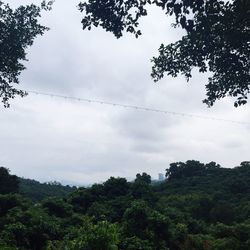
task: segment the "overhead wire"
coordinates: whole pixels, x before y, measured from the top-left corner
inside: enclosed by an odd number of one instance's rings
[[[103,105],[109,105],[115,107],[115,106],[124,108],[128,108],[138,110],[149,112],[155,112],[164,114],[169,115],[183,116],[188,117],[192,117],[200,119],[204,119],[217,121],[224,122],[239,124],[244,125],[250,125],[250,122],[237,121],[228,119],[219,118],[194,114],[185,113],[166,110],[164,110],[140,106],[125,104],[111,102],[103,101],[92,99],[76,97],[51,93],[47,93],[36,91],[30,90],[26,90],[27,93],[52,97],[56,97],[65,99],[69,99],[78,101],[82,102],[95,103]]]

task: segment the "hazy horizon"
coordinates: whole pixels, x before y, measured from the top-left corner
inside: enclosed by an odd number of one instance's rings
[[[179,161],[198,160],[204,163],[215,161],[223,167],[236,167],[243,161],[249,160],[250,136],[250,125],[202,119],[197,118],[150,112],[92,103],[79,102],[74,100],[31,94],[27,97],[11,100],[11,106],[8,110],[1,107],[0,139],[0,165],[10,169],[12,174],[40,181],[57,181],[66,183],[91,183],[104,181],[111,176],[134,178],[137,173],[146,172],[156,179],[158,173],[164,173],[170,163]],[[182,36],[182,30],[171,27],[171,20],[160,9],[152,8],[149,15],[143,19],[140,25],[143,35],[137,40],[130,33],[119,39],[99,28],[83,32],[81,25],[82,14],[77,10],[78,1],[61,0],[54,3],[52,11],[42,14],[41,23],[51,28],[43,36],[36,39],[33,46],[28,50],[28,62],[24,62],[27,68],[20,76],[20,89],[91,99],[109,102],[147,107],[151,108],[245,122],[249,123],[250,111],[249,103],[237,108],[233,107],[233,99],[228,98],[218,101],[211,109],[201,102],[205,97],[205,86],[208,74],[201,74],[196,71],[188,84],[183,77],[173,78],[167,77],[155,84],[150,76],[152,66],[150,59],[157,55],[160,44],[174,42]],[[39,4],[40,1],[9,1],[10,6],[17,6],[31,2]]]

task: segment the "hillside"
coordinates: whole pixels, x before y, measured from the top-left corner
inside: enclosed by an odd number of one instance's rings
[[[112,177],[102,184],[95,184],[87,188],[78,188],[74,191],[67,194],[54,187],[50,184],[37,185],[35,181],[20,183],[20,193],[11,192],[0,195],[0,249],[23,249],[106,250],[118,249],[125,250],[226,250],[250,250],[250,162],[242,162],[240,166],[232,169],[224,168],[213,162],[207,164],[203,164],[197,161],[189,161],[185,162],[172,163],[166,171],[167,181],[152,184],[150,177],[147,173],[137,174],[134,182],[129,182],[124,178],[116,178]],[[40,187],[45,199],[38,203],[26,198],[28,196],[34,199]],[[30,183],[34,183],[36,192],[32,193],[29,189]],[[24,185],[26,189],[26,197],[22,194]],[[56,198],[50,198],[54,191]],[[61,194],[65,198],[60,198]]]
[[[35,202],[38,202],[46,198],[53,197],[63,198],[65,197],[77,189],[75,188],[77,187],[65,186],[62,185],[58,182],[41,183],[39,182],[34,180],[22,178],[19,178],[19,193],[25,197],[30,199]]]

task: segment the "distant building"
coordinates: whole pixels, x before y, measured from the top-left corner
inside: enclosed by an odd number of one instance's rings
[[[165,178],[164,174],[160,173],[158,175],[158,179],[159,181],[163,181]]]

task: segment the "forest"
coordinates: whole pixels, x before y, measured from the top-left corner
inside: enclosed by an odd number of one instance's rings
[[[159,182],[152,182],[151,176],[146,173],[138,173],[134,181],[129,182],[125,178],[117,177],[111,177],[103,183],[94,184],[89,187],[76,187],[64,186],[57,182],[40,184],[38,181],[23,179],[11,174],[8,168],[0,167],[0,250],[29,249],[36,250],[40,249],[55,250],[59,249],[70,250],[113,250],[117,249],[126,250],[165,250],[169,249],[178,250],[246,250],[250,249],[250,162],[243,162],[235,168],[225,168],[214,162],[205,164],[194,160],[171,163],[166,170],[166,180]]]

